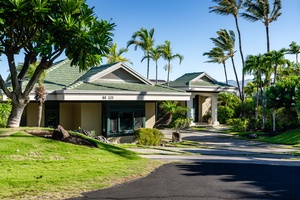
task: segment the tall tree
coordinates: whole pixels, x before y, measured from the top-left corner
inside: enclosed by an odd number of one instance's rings
[[[47,69],[51,67],[54,61],[65,52],[66,56],[71,60],[71,66],[78,66],[80,70],[85,70],[93,66],[100,64],[102,55],[103,56],[109,52],[109,44],[112,40],[112,32],[115,25],[104,20],[98,20],[94,13],[93,8],[89,8],[84,0],[70,0],[66,1],[56,0],[47,1],[25,0],[2,0],[0,3],[1,12],[0,10],[0,54],[6,56],[11,77],[11,84],[12,90],[8,89],[1,75],[0,76],[0,84],[1,88],[7,97],[12,99],[12,110],[8,122],[8,127],[19,127],[21,116],[25,107],[29,101],[29,95],[41,74]],[[36,68],[33,75],[26,84],[25,88],[21,88],[22,81],[30,65],[35,62],[39,56],[42,59]],[[25,52],[23,66],[20,72],[16,71],[15,56],[21,52]]]
[[[226,56],[224,50],[218,47],[214,47],[211,51],[203,53],[203,56],[208,56],[209,59],[211,59],[205,62],[212,63],[216,63],[223,64],[224,72],[225,76],[226,84],[228,84],[227,72],[226,67],[226,61],[229,57],[227,54]]]
[[[232,15],[234,18],[237,31],[238,32],[239,48],[242,64],[242,83],[241,92],[240,90],[242,97],[241,99],[243,102],[244,98],[244,73],[243,75],[245,64],[242,48],[242,38],[239,26],[238,19],[239,11],[241,8],[243,4],[243,0],[211,0],[214,2],[218,4],[218,6],[213,6],[209,8],[211,13],[212,12],[222,15],[229,16],[227,15]]]
[[[157,48],[152,48],[150,52],[149,56],[154,62],[155,60],[156,68],[156,85],[158,82],[158,61],[160,57],[161,59],[162,53],[163,52],[159,51],[159,46],[155,47]],[[148,56],[144,56],[142,59],[142,61],[147,58],[148,58]]]
[[[165,68],[167,72],[167,83],[169,87],[169,77],[171,69],[171,60],[175,60],[173,59],[177,58],[179,59],[179,63],[180,65],[183,59],[183,56],[177,53],[178,54],[173,54],[170,41],[166,40],[164,44],[157,47],[162,54],[162,57],[169,62],[167,64],[165,67]]]
[[[150,29],[150,31],[144,28],[142,28],[138,31],[137,31],[132,35],[131,40],[130,39],[127,43],[127,48],[131,45],[135,44],[135,49],[136,51],[139,46],[144,52],[145,56],[147,56],[147,79],[149,79],[149,75],[150,59],[150,53],[152,48],[154,44],[154,37],[153,39],[154,33],[154,28]]]
[[[262,121],[262,126],[264,129],[265,121],[265,115],[264,96],[264,82],[262,79],[264,73],[267,80],[268,73],[266,73],[265,60],[265,59],[264,55],[260,54],[256,56],[252,55],[247,56],[247,57],[244,70],[245,75],[246,73],[254,75],[254,79],[257,86],[256,101],[256,120],[258,117],[258,111],[259,101],[258,92],[259,94],[258,88],[260,88],[260,95],[261,99],[263,120]]]
[[[294,41],[293,40],[289,46],[289,49],[285,49],[285,52],[288,54],[295,54],[296,58],[296,64],[298,64],[298,56],[300,52],[300,45],[296,45],[298,44]]]
[[[117,49],[117,44],[115,43],[110,47],[109,52],[107,55],[104,56],[107,58],[107,62],[108,64],[117,62],[121,62],[125,63],[127,62],[131,64],[133,63],[128,59],[122,56],[123,53],[127,53],[128,51],[128,49],[127,48],[123,48]]]
[[[241,14],[241,16],[248,20],[253,22],[260,21],[264,24],[266,28],[267,46],[267,52],[271,51],[270,50],[269,27],[270,23],[277,20],[280,15],[282,14],[281,11],[282,6],[281,5],[281,0],[274,0],[273,4],[273,8],[271,12],[269,0],[246,0],[246,1],[243,5],[245,8],[246,12]]]
[[[220,48],[224,51],[226,52],[226,53],[231,59],[232,64],[236,80],[239,92],[240,99],[243,101],[243,96],[241,90],[240,83],[239,85],[239,80],[236,69],[234,59],[235,48],[234,50],[235,44],[235,35],[233,31],[231,30],[228,31],[224,29],[219,30],[221,31],[217,31],[218,38],[211,38],[211,39],[216,46],[216,47]]]
[[[283,65],[287,63],[288,61],[288,60],[284,58],[284,49],[282,49],[278,51],[275,50],[267,52],[265,55],[266,64],[269,65],[271,66],[269,67],[273,67],[273,74],[274,72],[273,80],[273,84],[275,84],[277,79],[277,69],[279,65]]]

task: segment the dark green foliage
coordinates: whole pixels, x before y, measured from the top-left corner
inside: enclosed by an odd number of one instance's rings
[[[8,102],[0,103],[0,117],[1,115],[0,122],[0,127],[2,128],[6,127],[8,119],[9,116],[12,108],[11,102],[9,100]]]
[[[140,128],[134,132],[134,135],[138,144],[150,146],[157,146],[161,144],[163,140],[164,136],[162,132],[157,129],[153,128]]]
[[[232,108],[225,106],[219,106],[218,109],[218,120],[221,124],[225,124],[227,120],[232,118],[233,117],[235,112],[234,111]]]
[[[175,128],[177,133],[179,133],[181,129],[188,127],[189,127],[192,119],[188,118],[177,118],[174,122],[174,128]]]
[[[232,119],[227,120],[227,124],[231,125],[234,131],[244,131],[244,133],[247,129],[247,128],[249,121],[248,119],[236,118]]]

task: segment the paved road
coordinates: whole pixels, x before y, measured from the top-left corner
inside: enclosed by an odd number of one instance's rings
[[[300,148],[296,148],[291,146],[271,144],[261,142],[245,140],[237,140],[234,136],[227,134],[223,134],[214,132],[183,131],[182,136],[183,140],[187,140],[200,142],[199,146],[191,148],[182,148],[160,147],[150,149],[136,148],[130,149],[137,152],[143,157],[161,160],[192,162],[219,162],[232,163],[265,164],[279,165],[296,166],[300,166]],[[171,139],[172,130],[163,130],[164,133],[167,138]]]
[[[300,167],[265,165],[249,164],[215,163],[175,163],[167,164],[161,167],[147,177],[106,189],[99,190],[82,194],[83,197],[73,198],[73,200],[91,199],[104,200],[108,199],[112,200],[152,200],[156,199],[165,200],[200,200],[243,199],[300,199],[299,181],[300,179]]]

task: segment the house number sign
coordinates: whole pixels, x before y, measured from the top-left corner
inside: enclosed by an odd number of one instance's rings
[[[109,100],[114,99],[114,96],[102,96],[102,99],[105,100]]]

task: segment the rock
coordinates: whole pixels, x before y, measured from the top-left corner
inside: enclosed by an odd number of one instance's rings
[[[181,134],[177,132],[173,132],[172,135],[172,142],[176,142],[174,143],[178,142],[181,142],[182,141]]]
[[[248,137],[250,139],[256,139],[257,138],[257,134],[249,134]]]
[[[54,139],[61,140],[69,137],[70,136],[69,134],[62,126],[58,125],[56,129],[53,131],[52,138]]]

